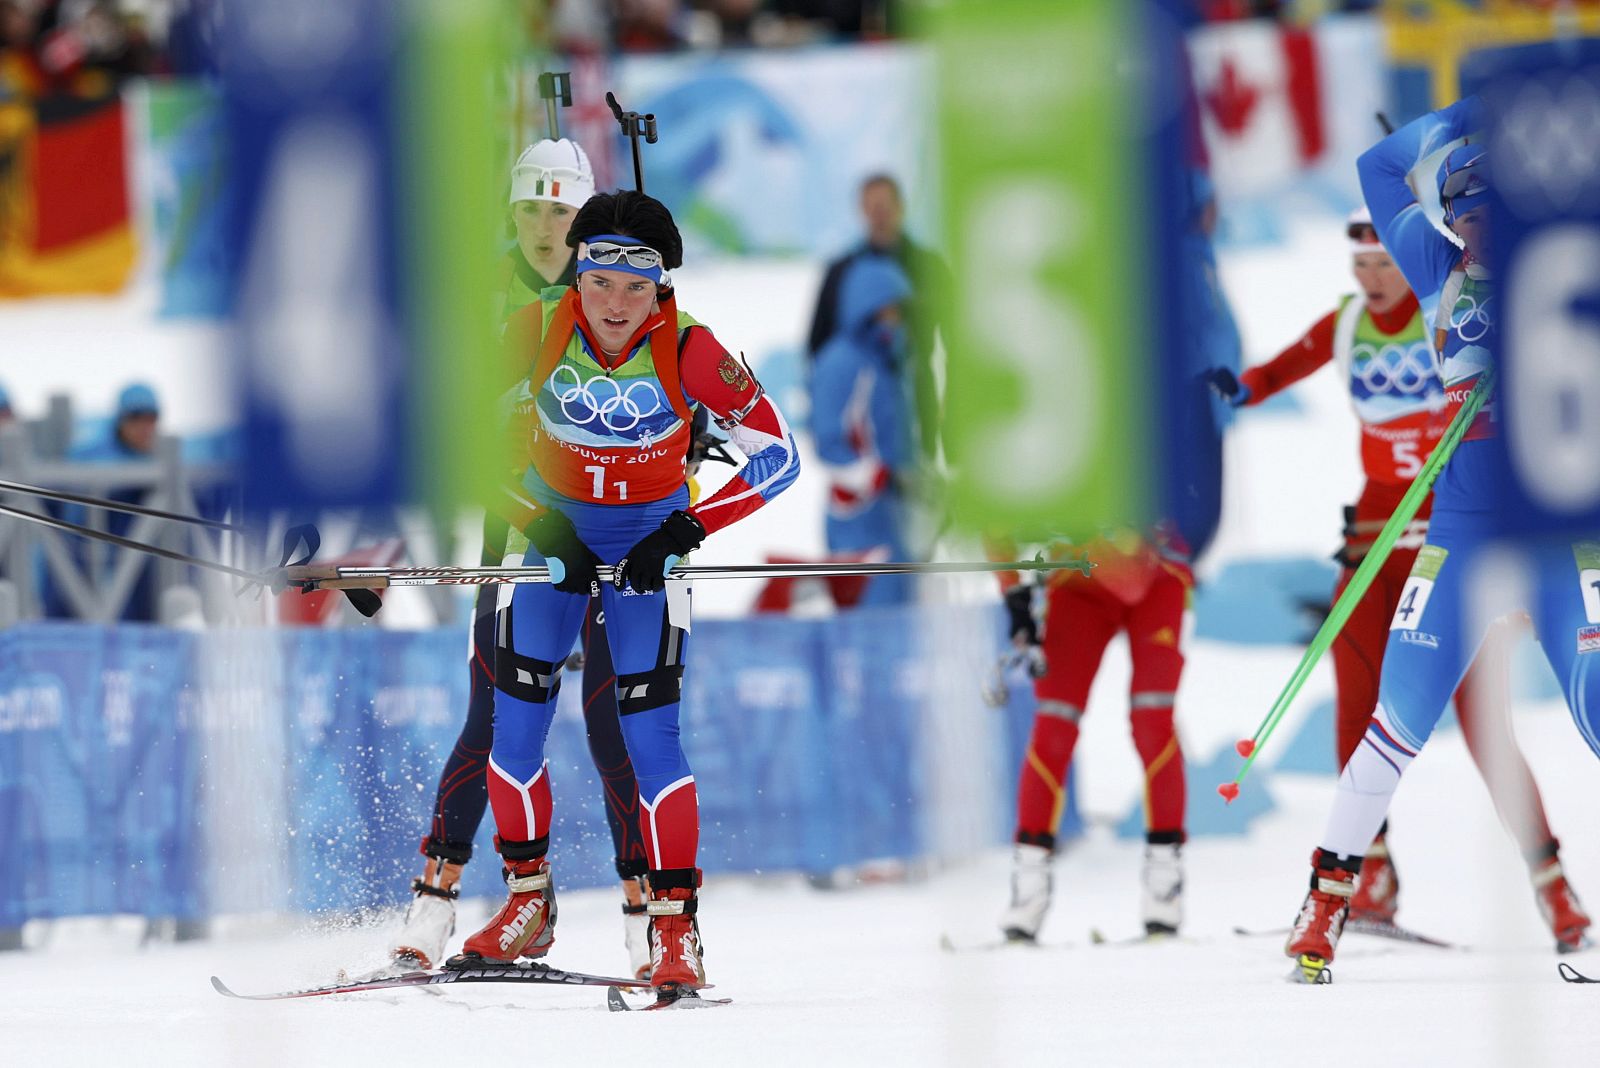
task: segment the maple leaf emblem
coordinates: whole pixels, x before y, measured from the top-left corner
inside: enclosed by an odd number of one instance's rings
[[[1205,100],[1221,129],[1230,136],[1237,137],[1248,127],[1251,115],[1261,98],[1261,91],[1243,80],[1231,58],[1225,58],[1222,62],[1220,75],[1216,85],[1205,94]]]

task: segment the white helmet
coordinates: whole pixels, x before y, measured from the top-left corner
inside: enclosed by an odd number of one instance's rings
[[[1352,253],[1357,255],[1367,252],[1381,252],[1386,251],[1378,238],[1368,207],[1362,205],[1350,213],[1346,221],[1346,232]]]
[[[575,141],[564,138],[554,141],[547,139],[536,142],[525,149],[512,169],[509,203],[513,205],[524,200],[554,201],[579,209],[595,192],[595,184],[592,169],[586,153]]]

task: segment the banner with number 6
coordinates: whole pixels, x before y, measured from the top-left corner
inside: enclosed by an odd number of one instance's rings
[[[1501,368],[1498,511],[1509,534],[1600,533],[1600,40],[1579,40],[1501,49],[1474,54],[1463,67],[1463,89],[1483,97],[1489,118],[1485,136],[1491,173],[1491,239],[1500,303],[1496,358]]]

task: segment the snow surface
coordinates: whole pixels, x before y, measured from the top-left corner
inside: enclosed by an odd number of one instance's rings
[[[1115,940],[1136,931],[1138,847],[1098,828],[1057,862],[1057,901],[1044,933],[1052,948],[949,954],[937,946],[941,931],[964,944],[988,939],[1006,892],[1006,859],[997,851],[956,864],[928,880],[818,892],[789,877],[709,879],[702,918],[711,976],[733,1007],[632,1018],[608,1014],[601,990],[491,987],[391,991],[314,1001],[255,1003],[224,1000],[208,986],[213,973],[244,993],[325,983],[339,969],[377,964],[394,921],[321,928],[239,920],[212,942],[140,949],[127,922],[83,921],[57,930],[42,950],[0,956],[0,1023],[8,1063],[164,1065],[369,1065],[518,1057],[555,1065],[665,1056],[689,1064],[1283,1064],[1354,1058],[1359,1064],[1588,1064],[1600,1043],[1596,990],[1560,983],[1514,851],[1498,830],[1456,732],[1437,738],[1413,766],[1396,805],[1393,842],[1405,889],[1401,918],[1430,934],[1471,944],[1471,951],[1442,951],[1349,935],[1327,988],[1289,985],[1278,936],[1236,937],[1233,926],[1268,929],[1287,925],[1305,887],[1305,860],[1332,792],[1328,778],[1277,777],[1270,786],[1281,807],[1245,837],[1199,839],[1189,846],[1186,942],[1151,946],[1089,946],[1091,927]],[[1593,764],[1559,706],[1529,709],[1519,724],[1559,831],[1565,827],[1567,869],[1578,887],[1600,887],[1600,844],[1591,831]],[[600,971],[625,967],[614,894],[591,890],[562,896],[556,963]],[[1088,737],[1084,766],[1114,769],[1108,739]],[[485,918],[489,902],[463,905],[462,929]],[[1567,959],[1600,976],[1600,951]]]

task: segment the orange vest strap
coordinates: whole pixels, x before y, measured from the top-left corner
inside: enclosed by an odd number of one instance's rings
[[[537,394],[561,360],[575,329],[579,298],[576,289],[568,289],[559,302],[547,325],[529,376],[530,392]]]
[[[681,384],[678,320],[675,293],[670,292],[661,303],[662,322],[650,332],[650,344],[655,373],[662,386],[675,413],[687,424],[692,422],[693,416],[688,407]]]

